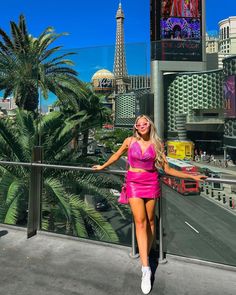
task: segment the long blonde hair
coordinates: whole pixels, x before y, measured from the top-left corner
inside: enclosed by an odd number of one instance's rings
[[[133,129],[133,137],[134,137],[138,140],[142,139],[141,138],[140,133],[139,135],[138,131],[135,126],[137,123],[139,119],[143,118],[147,120],[149,122],[150,126],[150,132],[149,134],[151,142],[155,145],[154,146],[156,152],[156,156],[155,163],[156,167],[163,167],[164,165],[164,160],[163,156],[164,152],[164,146],[162,141],[160,137],[158,136],[156,128],[151,118],[146,115],[142,114],[144,115],[140,115],[136,118],[135,123]]]

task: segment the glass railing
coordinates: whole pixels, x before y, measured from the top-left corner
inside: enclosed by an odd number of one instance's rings
[[[12,103],[5,102],[11,107],[0,114],[0,222],[28,227],[29,236],[35,234],[37,229],[79,237],[133,246],[134,238],[134,230],[129,209],[117,204],[116,199],[124,177],[111,170],[105,173],[93,173],[91,165],[104,163],[121,145],[125,138],[132,135],[132,127],[136,116],[151,108],[152,103],[156,103],[156,95],[150,93],[149,46],[145,42],[125,45],[127,76],[123,78],[125,92],[118,92],[113,71],[115,46],[104,46],[60,51],[53,57],[72,60],[74,64],[67,66],[77,72],[78,81],[64,80],[59,88],[49,88],[56,93],[48,92],[48,99],[38,83],[38,89],[32,93],[39,98],[38,107],[32,112],[26,111],[23,106],[19,109]],[[229,76],[226,84],[230,86],[233,79],[234,60],[228,60],[229,65],[225,69],[208,72],[200,72],[199,67],[186,69],[194,73],[185,73],[185,67],[189,61],[202,61],[202,41],[194,40],[183,40],[176,38],[151,43],[151,59],[167,61],[188,61],[180,64],[182,73],[177,72],[170,67],[164,76],[163,93],[165,103],[165,140],[174,139],[167,148],[168,156],[177,157],[177,148],[181,158],[196,159],[192,163],[209,176],[215,175],[224,179],[236,175],[235,130],[235,115],[229,113],[223,121],[221,117],[216,118],[194,117],[193,121],[199,123],[203,119],[206,124],[216,123],[210,131],[200,124],[188,124],[188,128],[176,119],[176,114],[197,114],[210,109],[223,113],[223,81]],[[201,193],[187,196],[181,195],[164,185],[163,190],[163,216],[158,214],[161,222],[163,217],[164,241],[162,246],[162,224],[160,224],[160,257],[164,252],[228,264],[235,264],[234,248],[235,188],[223,184],[218,187],[203,187]],[[126,167],[125,160],[121,159],[113,168],[124,171]],[[115,122],[119,122],[126,130],[116,128]]]
[[[129,208],[128,206],[120,205],[117,201],[123,180],[123,176],[112,173],[94,173],[91,169],[88,171],[78,171],[44,168],[43,171],[41,209],[41,222],[40,227],[42,230],[89,239],[131,246],[131,228],[132,220]]]
[[[127,110],[125,115],[123,112],[115,115],[115,98],[118,91],[114,74],[115,50],[115,46],[102,46],[78,49],[60,51],[56,54],[59,56],[73,52],[73,54],[66,57],[74,63],[73,69],[78,72],[78,82],[67,83],[68,88],[64,93],[58,92],[57,96],[49,91],[49,96],[47,100],[40,89],[40,117],[36,123],[37,129],[36,131],[38,143],[43,147],[43,153],[42,162],[47,163],[63,165],[64,164],[69,165],[90,166],[93,161],[103,162],[107,157],[104,152],[114,150],[122,143],[122,139],[116,139],[117,135],[111,134],[114,129],[114,118],[118,116],[125,117],[127,121],[132,123],[125,127],[131,128],[136,114],[137,108],[133,98],[141,95],[133,92],[145,88],[149,93],[150,87],[149,65],[147,56],[149,52],[146,43],[125,44],[126,65],[124,65],[125,76],[124,79],[124,98],[116,98],[116,102],[120,99],[122,105],[121,108]],[[131,97],[132,103],[127,105],[126,92],[132,93]]]
[[[53,86],[50,82],[45,88],[41,86],[45,81],[41,81],[38,73],[38,81],[34,82],[38,89],[30,88],[32,93],[22,93],[21,97],[31,97],[30,103],[37,106],[31,108],[31,104],[26,106],[23,99],[15,104],[15,97],[9,97],[6,101],[3,99],[4,89],[0,93],[1,108],[0,113],[0,160],[20,162],[31,162],[33,146],[42,146],[44,151],[42,161],[46,163],[69,164],[80,163],[81,157],[85,156],[88,152],[92,153],[98,147],[94,144],[93,129],[107,125],[111,130],[114,126],[114,100],[117,92],[113,67],[115,60],[115,46],[99,46],[88,48],[61,50],[54,52],[47,60],[43,59],[42,64],[54,60],[55,66],[55,77]],[[132,93],[139,89],[150,91],[149,49],[147,43],[133,43],[125,45],[124,51],[126,63],[124,67],[125,92]],[[133,104],[125,107],[128,113],[124,115],[127,120],[133,122],[135,113],[137,108],[134,102],[134,94],[132,94]],[[74,76],[77,80],[71,78],[71,69],[75,72]],[[63,70],[63,75],[60,71],[62,66]],[[48,74],[50,79],[51,72],[44,75]],[[131,115],[130,107],[133,111]],[[141,93],[136,95],[140,97]]]
[[[26,226],[28,210],[32,203],[28,204],[28,199],[30,183],[40,176],[37,170],[32,180],[32,171],[33,167],[30,163],[40,163],[75,166],[90,167],[94,164],[104,162],[122,143],[124,139],[132,133],[128,130],[114,130],[114,115],[115,81],[113,70],[115,58],[115,46],[97,46],[95,47],[55,51],[47,60],[43,59],[42,63],[54,61],[56,67],[67,67],[63,73],[69,73],[68,78],[71,74],[70,70],[73,69],[76,73],[76,82],[59,75],[57,80],[53,78],[54,85],[43,91],[41,82],[34,83],[39,88],[29,87],[32,93],[21,93],[21,98],[31,97],[30,104],[37,105],[32,110],[31,105],[25,105],[25,99],[19,100],[16,105],[16,100],[12,96],[7,99],[3,99],[4,89],[0,93],[1,108],[0,113],[0,161],[4,162],[0,168],[0,190],[1,222]],[[127,91],[133,93],[134,90],[146,88],[150,90],[150,82],[148,57],[149,51],[147,43],[125,44],[125,52],[127,72]],[[55,228],[56,232],[63,232],[62,226],[48,226],[47,206],[52,205],[45,203],[51,201],[46,193],[45,175],[50,174],[49,169],[45,169],[45,173],[42,177],[43,189],[43,202],[42,207],[45,211],[42,215],[43,228]],[[71,182],[64,177],[63,184],[67,194],[75,195],[84,200],[79,203],[86,204],[84,195],[92,194],[85,189],[77,191],[77,186],[74,191],[66,184]],[[126,215],[118,205],[116,209],[111,203],[113,215],[121,215],[121,220],[115,218],[116,222],[116,231],[121,224],[126,227],[124,219]],[[104,188],[101,187],[109,201],[110,188],[104,184]],[[124,244],[130,243],[129,239],[118,233],[119,239]],[[96,214],[101,216],[101,222],[105,223],[105,217],[93,208]],[[125,169],[124,161],[121,161],[116,168]],[[76,231],[66,229],[65,233],[78,235]],[[60,213],[56,222],[60,224]],[[40,75],[36,75],[40,81]],[[136,110],[134,102],[132,106]],[[61,59],[65,62],[60,64]],[[132,112],[132,121],[134,116]]]
[[[10,225],[14,225],[22,227],[27,227],[28,219],[29,197],[31,179],[31,175],[30,162],[23,165],[12,162],[5,162],[1,161],[0,166],[0,223],[2,223]]]
[[[121,170],[108,170],[101,172],[94,172],[91,168],[85,167],[32,163],[19,163],[0,161],[1,167],[13,171],[20,168],[23,176],[23,171],[29,169],[29,182],[23,182],[22,176],[22,186],[15,190],[13,185],[9,191],[9,199],[0,198],[0,209],[1,223],[22,226],[27,226],[28,237],[36,234],[38,230],[116,244],[131,246],[133,258],[137,256],[137,251],[134,226],[129,206],[120,205],[117,201],[125,172]],[[165,262],[167,253],[221,264],[236,266],[236,258],[235,220],[236,212],[236,179],[227,175],[220,178],[210,177],[200,185],[199,193],[192,194],[178,193],[178,187],[169,185],[166,181],[162,185],[162,195],[157,205],[156,212],[156,241],[159,251],[159,262]],[[10,200],[13,205],[7,207]],[[1,190],[1,197],[5,191]],[[12,177],[7,180],[13,180],[17,183]],[[187,183],[186,188],[190,183],[183,179]]]
[[[94,240],[130,246],[135,242],[132,239],[133,224],[129,206],[119,204],[117,200],[119,196],[123,182],[124,175],[124,171],[118,170],[107,170],[102,173],[95,172],[90,168],[74,166],[67,166],[36,163],[17,163],[4,161],[0,161],[2,170],[9,170],[14,172],[19,170],[22,173],[18,180],[11,175],[8,175],[9,186],[4,183],[5,178],[2,179],[1,188],[0,211],[0,223],[27,227],[28,237],[32,236],[39,230]],[[28,172],[27,177],[28,183],[24,180],[26,172]]]
[[[236,196],[235,188],[236,184],[236,179],[219,179],[209,178],[206,182],[202,183],[199,193],[186,195],[178,193],[177,188],[173,188],[165,184],[162,185],[163,231],[163,248],[165,253],[218,263],[229,265],[236,266],[236,232],[235,228],[236,218],[236,210],[235,206]]]

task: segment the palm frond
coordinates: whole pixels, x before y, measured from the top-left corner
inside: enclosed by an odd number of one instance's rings
[[[0,42],[0,48],[5,50],[4,51],[4,52],[8,52],[10,48],[12,51],[14,48],[14,46],[10,38],[6,33],[7,32],[3,31],[0,27],[0,35],[4,41],[5,45],[4,46],[2,42]]]
[[[69,196],[66,192],[61,182],[57,179],[51,178],[47,178],[46,180],[45,178],[44,185],[46,190],[50,190],[56,200],[58,200],[58,204],[62,210],[65,215],[67,219],[67,220],[71,220],[71,214],[70,207],[68,203],[68,200]]]
[[[8,125],[6,121],[0,120],[0,134],[5,141],[6,143],[11,149],[16,157],[17,160],[20,161],[27,162],[28,159],[26,158],[25,157],[24,151],[22,147],[19,142],[18,138],[12,130],[12,128]]]
[[[28,191],[21,190],[25,187],[21,184],[23,183],[18,180],[13,180],[10,185],[6,196],[4,205],[5,209],[4,211],[3,209],[3,213],[5,210],[4,223],[11,224],[16,224],[17,221],[22,210],[26,210],[28,208],[22,208],[23,204],[21,203],[20,202],[21,196],[28,192]],[[23,196],[27,199],[28,199],[28,195]],[[3,206],[3,204],[0,205]]]

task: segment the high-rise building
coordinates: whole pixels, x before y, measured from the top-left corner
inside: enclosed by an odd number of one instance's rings
[[[129,76],[131,84],[131,88],[132,90],[143,89],[150,89],[151,85],[150,87],[150,76],[140,75],[132,75],[130,76]]]
[[[218,31],[210,31],[206,33],[206,70],[214,70],[218,69],[218,58],[219,46],[219,42]]]
[[[209,54],[218,53],[219,49],[219,42],[218,33],[217,31],[213,33],[209,32],[206,33],[206,53]]]
[[[225,58],[236,54],[236,16],[232,16],[228,18],[220,21],[219,24],[219,53],[218,60],[219,68],[223,68],[222,60]]]
[[[0,97],[0,109],[3,110],[9,111],[14,109],[17,108],[17,107],[13,98],[14,97],[10,97],[6,98]]]
[[[219,32],[217,33],[208,32],[206,35],[206,44],[207,64],[207,70],[210,70],[218,68],[223,68],[223,64],[222,61],[223,59],[236,54],[236,16],[232,16],[228,18],[223,20],[218,23],[219,27]]]
[[[206,67],[205,34],[205,1],[201,0],[197,1],[191,1],[191,6],[187,5],[186,10],[182,4],[187,3],[187,1],[176,1],[150,0],[150,28],[151,50],[151,90],[154,95],[154,120],[159,136],[164,138],[165,122],[165,113],[164,104],[165,74],[168,72],[195,72],[204,71]]]

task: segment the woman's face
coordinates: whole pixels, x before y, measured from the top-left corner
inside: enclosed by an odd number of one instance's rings
[[[144,118],[141,118],[136,122],[135,127],[136,128],[138,132],[141,136],[144,135],[148,134],[150,131],[150,124],[148,120]]]

